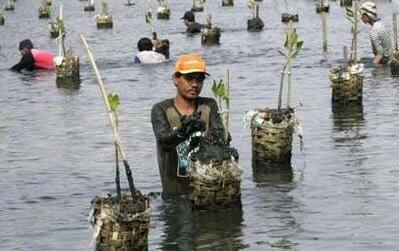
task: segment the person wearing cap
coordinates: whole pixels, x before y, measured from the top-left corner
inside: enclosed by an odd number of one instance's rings
[[[45,69],[49,70],[54,69],[54,55],[50,52],[42,51],[34,48],[32,41],[27,38],[19,43],[19,50],[22,56],[20,62],[10,68],[10,70],[18,72],[25,69],[25,70],[32,71],[36,69]]]
[[[153,51],[153,44],[150,38],[146,37],[144,37],[139,39],[137,46],[139,51],[140,52],[136,54],[134,61],[134,63],[151,64],[153,64],[162,63],[166,61],[166,59],[164,55],[157,52]]]
[[[360,7],[359,11],[361,15],[362,20],[365,24],[369,24],[371,26],[370,33],[370,38],[372,46],[373,54],[374,54],[373,63],[376,67],[382,64],[387,64],[393,52],[392,45],[391,36],[391,32],[387,25],[385,24],[378,18],[375,3],[371,2],[366,2]]]
[[[202,28],[205,26],[195,21],[195,17],[193,12],[191,11],[187,11],[182,18],[187,29],[186,30],[187,33],[191,34],[200,33]]]
[[[151,111],[151,119],[156,141],[158,162],[163,190],[163,196],[174,196],[187,194],[188,188],[187,168],[188,164],[188,152],[195,147],[198,141],[197,136],[218,136],[223,137],[223,127],[217,104],[213,98],[199,97],[207,74],[207,68],[204,60],[200,55],[192,54],[187,54],[179,57],[175,65],[175,70],[172,76],[173,82],[176,88],[176,93],[175,97],[164,100],[154,105]]]

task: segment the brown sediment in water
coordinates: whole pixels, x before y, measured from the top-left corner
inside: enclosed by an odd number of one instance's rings
[[[219,28],[218,27],[208,28],[206,27],[202,29],[201,34],[201,43],[204,45],[216,45],[220,44],[220,39],[221,33]]]
[[[238,153],[236,149],[229,146],[228,142],[224,141],[220,136],[211,138],[202,139],[197,150],[190,153],[189,184],[189,197],[195,209],[209,209],[216,210],[222,208],[227,208],[236,206],[240,204],[240,196],[241,198],[240,187],[242,170],[238,163]]]
[[[139,196],[134,199],[129,195],[123,194],[119,202],[116,197],[101,197],[97,196],[92,200],[91,205],[92,210],[91,215],[91,222],[94,229],[94,237],[96,250],[148,250],[148,232],[150,225],[149,198],[145,196]]]
[[[293,109],[284,109],[280,110],[276,109],[257,109],[259,115],[263,120],[262,124],[258,125],[252,119],[251,124],[252,148],[253,161],[261,163],[283,163],[290,162],[291,158],[292,144],[293,134],[295,122]]]

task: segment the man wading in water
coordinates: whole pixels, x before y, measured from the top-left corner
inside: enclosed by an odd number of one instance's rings
[[[189,54],[180,56],[175,65],[175,71],[172,77],[174,85],[176,86],[176,97],[162,101],[154,105],[151,112],[151,119],[156,139],[158,161],[163,190],[163,197],[168,196],[184,195],[187,194],[188,186],[187,170],[188,164],[188,152],[198,144],[198,137],[202,136],[217,135],[223,135],[223,127],[217,104],[213,98],[198,97],[201,92],[206,75],[207,75],[205,62],[200,55]]]
[[[24,69],[30,71],[37,69],[54,69],[54,57],[52,53],[35,49],[31,40],[27,39],[20,42],[19,46],[19,50],[22,56],[20,62],[12,67],[11,68],[12,71],[20,71]]]
[[[371,2],[365,2],[359,9],[363,22],[371,26],[370,34],[370,38],[372,46],[374,56],[373,61],[373,66],[379,66],[382,64],[387,64],[389,60],[392,55],[392,49],[391,32],[389,28],[377,17],[376,7],[375,3]]]
[[[200,33],[202,28],[205,26],[195,21],[195,17],[193,12],[191,11],[187,11],[182,18],[187,29],[186,30],[187,33],[190,34]]]

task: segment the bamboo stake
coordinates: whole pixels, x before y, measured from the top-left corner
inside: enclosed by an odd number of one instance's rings
[[[322,15],[322,27],[323,43],[323,52],[326,53],[327,53],[328,49],[327,38],[327,17],[328,13],[323,11],[321,17]]]
[[[394,13],[393,16],[393,26],[394,42],[395,49],[397,52],[398,48],[398,40],[397,25],[397,19],[396,17],[397,13]]]
[[[287,73],[288,86],[287,89],[287,102],[286,107],[289,108],[290,108],[291,95],[292,79],[292,75],[291,71],[292,69],[292,65],[291,58],[288,58],[287,67],[286,69]],[[292,54],[292,48],[289,46],[288,45],[287,56]],[[292,22],[290,22],[289,29],[289,33],[292,33],[293,31],[293,26]]]
[[[353,53],[353,59],[356,64],[357,62],[357,41],[358,23],[358,2],[359,1],[355,0],[354,13],[355,22],[354,23],[354,31],[353,46],[354,44]]]
[[[98,69],[96,63],[88,45],[86,40],[81,33],[80,37],[90,61],[96,76],[99,87],[103,101],[107,116],[113,132],[114,142],[117,147],[119,151],[120,157],[125,167],[125,171],[127,176],[130,191],[132,198],[137,198],[139,194],[134,185],[133,180],[132,173],[125,154],[120,138],[117,127],[116,120],[115,116],[111,109],[107,96],[107,92],[104,85]]]
[[[280,85],[279,93],[278,104],[278,110],[281,110],[282,100],[282,94],[284,82],[285,77],[286,73],[285,73],[287,65],[286,63],[283,68],[283,70],[281,74]]]
[[[121,193],[120,178],[119,164],[119,160],[118,147],[116,143],[114,143],[115,147],[115,154],[116,170],[115,183],[116,183],[117,201],[120,201],[121,197]]]
[[[259,16],[259,4],[256,4],[255,11],[255,18],[258,18]]]
[[[348,53],[347,46],[343,46],[343,51],[344,65],[344,69],[346,70],[348,66]]]

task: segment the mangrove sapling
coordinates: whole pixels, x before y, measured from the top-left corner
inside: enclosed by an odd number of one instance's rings
[[[96,250],[147,250],[148,242],[148,232],[150,219],[149,208],[149,198],[141,194],[139,190],[135,188],[131,170],[124,151],[119,132],[119,126],[116,114],[116,110],[119,105],[119,99],[112,95],[108,95],[106,89],[99,72],[96,63],[85,38],[81,35],[81,39],[95,74],[107,116],[109,122],[113,133],[113,142],[116,147],[118,155],[116,159],[120,158],[125,167],[125,170],[129,185],[130,195],[126,194],[119,194],[115,197],[111,196],[105,197],[96,196],[91,203],[92,208],[91,213],[91,222],[94,227],[94,237],[96,241]],[[121,190],[117,186],[117,193]]]
[[[154,51],[155,51],[164,55],[166,59],[169,59],[170,51],[169,53],[170,45],[169,40],[167,39],[159,39],[156,32],[154,30],[154,17],[152,8],[152,4],[151,0],[148,0],[149,6],[149,8],[145,16],[145,21],[148,26],[150,34],[150,36],[152,39],[154,46]]]
[[[97,25],[97,28],[112,28],[113,26],[113,21],[112,16],[108,11],[108,7],[107,3],[103,0],[101,4],[102,8],[101,9],[101,13],[97,14],[96,15],[95,17]]]
[[[61,34],[65,35],[65,29],[62,14],[62,6],[60,6],[60,14],[56,19],[55,21],[50,21],[49,25],[49,29],[51,37],[51,38],[55,38],[59,37],[60,33],[61,30],[62,32]]]
[[[59,48],[58,56],[56,60],[56,76],[57,74],[56,82],[58,87],[66,87],[71,88],[69,87],[75,88],[79,86],[80,82],[80,69],[79,58],[75,55],[73,53],[71,49],[66,52],[65,40],[64,42],[65,34],[64,26],[59,26],[59,34],[58,38]],[[60,15],[59,19],[63,22],[62,7],[60,5]]]
[[[229,112],[230,112],[229,108],[230,100],[229,79],[229,69],[227,72],[227,84],[225,84],[223,78],[218,81],[214,80],[212,87],[212,90],[213,94],[216,99],[218,104],[219,112],[221,115],[223,125],[224,133],[224,139],[228,141],[229,131]]]
[[[51,6],[47,4],[45,0],[43,0],[42,4],[39,8],[38,10],[39,16],[39,18],[43,19],[46,18],[50,18],[51,14]]]
[[[266,164],[275,163],[289,163],[291,159],[292,145],[292,136],[294,128],[297,123],[294,114],[294,110],[290,107],[291,91],[291,66],[292,62],[297,56],[302,47],[303,43],[300,39],[295,29],[288,29],[285,34],[284,41],[285,52],[278,51],[286,58],[286,62],[283,67],[283,71],[280,84],[279,93],[278,105],[277,109],[260,108],[249,111],[245,117],[247,122],[251,127],[253,162],[255,166],[262,166],[265,162]],[[287,78],[287,87],[286,108],[282,108],[282,92]]]
[[[222,6],[226,7],[233,6],[234,6],[234,0],[222,0]]]
[[[196,12],[200,12],[204,11],[204,6],[205,0],[193,0],[193,6],[191,10],[191,11]]]
[[[247,5],[248,9],[251,11],[252,17],[252,18],[247,20],[247,30],[252,31],[259,31],[263,29],[264,25],[263,21],[259,18],[259,3],[254,0],[248,0]]]
[[[6,0],[5,7],[4,5],[4,10],[9,11],[10,11],[14,10],[14,6],[12,0]]]
[[[94,0],[89,0],[87,4],[87,5],[84,6],[84,11],[95,11],[95,7]]]
[[[346,17],[352,25],[351,30],[352,35],[350,55],[349,60],[345,60],[345,67],[340,66],[331,68],[329,77],[331,82],[332,92],[332,101],[333,105],[339,105],[362,104],[362,96],[363,78],[362,74],[363,70],[363,65],[358,61],[357,48],[357,39],[359,32],[359,24],[361,17],[358,13],[358,3],[356,0],[355,3],[354,10],[346,8]]]
[[[202,45],[216,45],[220,44],[220,39],[221,33],[219,28],[217,27],[212,27],[212,18],[211,14],[208,14],[206,17],[205,24],[204,28],[201,31],[201,41]]]
[[[159,4],[159,6],[157,12],[157,19],[169,19],[170,17],[170,9],[168,7],[168,0],[158,0]]]
[[[329,11],[330,6],[328,0],[318,0],[318,2],[316,2],[316,13],[330,12]]]
[[[109,93],[107,98],[110,105],[111,112],[112,112],[115,118],[115,122],[118,132],[119,130],[119,120],[117,115],[117,111],[119,108],[120,104],[120,100],[118,94],[113,93]],[[118,148],[116,144],[117,143],[114,143],[115,147],[115,161],[116,165],[115,180],[117,196],[117,201],[120,201],[122,196],[121,193],[120,178],[119,163],[119,159]]]

